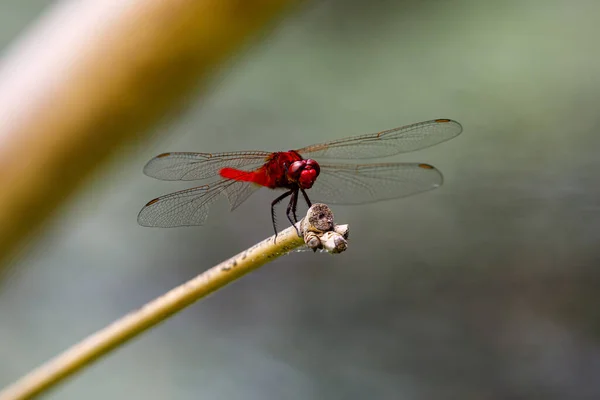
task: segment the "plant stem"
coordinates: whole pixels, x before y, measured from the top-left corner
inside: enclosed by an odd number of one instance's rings
[[[259,243],[210,269],[123,317],[105,328],[93,334],[36,369],[0,392],[0,400],[28,399],[43,393],[111,351],[193,303],[263,265],[303,245],[309,235],[312,241],[321,236],[324,240],[323,245],[318,247],[327,249],[330,253],[337,253],[346,249],[346,242],[342,236],[347,235],[347,226],[334,226],[332,215],[325,225],[319,223],[317,218],[321,218],[321,222],[330,216],[322,217],[324,208],[330,213],[329,208],[321,204],[314,204],[309,210],[307,216],[297,225],[304,236],[299,238],[294,227],[290,227],[279,233],[275,244],[274,236]],[[331,234],[337,236],[336,242],[342,242],[335,248],[329,246]]]

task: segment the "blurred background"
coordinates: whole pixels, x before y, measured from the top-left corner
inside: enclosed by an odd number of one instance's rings
[[[157,128],[154,141],[122,153],[57,214],[36,242],[32,242],[0,284],[0,387],[5,385],[110,322],[271,234],[269,205],[276,193],[261,189],[232,214],[225,199],[213,206],[206,227],[172,229],[144,229],[135,222],[140,207],[153,198],[194,184],[157,181],[142,175],[143,164],[158,153],[170,151],[282,150],[435,118],[455,118],[465,129],[458,138],[420,152],[389,160],[430,162],[446,175],[442,188],[410,198],[362,206],[334,207],[337,221],[351,224],[350,250],[339,256],[298,252],[279,259],[195,305],[94,365],[46,397],[53,399],[103,399],[107,398],[182,399],[588,399],[600,397],[600,250],[600,156],[600,56],[598,50],[600,3],[593,0],[450,1],[333,0],[309,3],[285,19],[266,38],[237,56],[215,78],[211,88],[182,114]],[[38,0],[3,0],[0,4],[0,48],[3,52],[54,2]]]

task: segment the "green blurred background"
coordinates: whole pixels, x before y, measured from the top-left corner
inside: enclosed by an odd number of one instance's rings
[[[600,2],[595,0],[447,1],[363,1],[334,0],[309,3],[284,21],[264,40],[238,56],[215,79],[211,90],[182,115],[157,129],[155,141],[118,157],[53,219],[38,242],[33,242],[0,285],[0,387],[5,385],[111,321],[271,234],[269,204],[275,193],[261,189],[231,215],[225,199],[214,206],[204,228],[150,229],[137,226],[136,215],[143,204],[155,196],[194,185],[153,180],[141,174],[142,167],[152,156],[167,151],[285,150],[327,140],[376,131],[433,118],[453,118],[463,123],[464,133],[448,143],[391,160],[428,162],[439,168],[446,178],[444,187],[415,197],[364,206],[334,207],[337,221],[351,224],[350,250],[339,256],[298,252],[278,260],[190,308],[106,358],[46,397],[52,399],[104,399],[108,398],[179,399],[583,399],[600,398],[600,260],[599,117],[600,93]],[[3,0],[0,4],[0,48],[4,52],[53,2],[37,0]]]

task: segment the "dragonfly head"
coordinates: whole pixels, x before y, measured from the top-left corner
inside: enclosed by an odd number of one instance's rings
[[[310,189],[313,185],[320,172],[320,167],[317,161],[310,159],[304,160],[299,160],[292,163],[288,169],[288,176],[290,180],[297,183],[303,189]]]

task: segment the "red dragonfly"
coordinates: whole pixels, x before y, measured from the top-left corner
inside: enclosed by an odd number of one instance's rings
[[[307,190],[319,201],[331,204],[360,204],[403,197],[437,188],[443,183],[443,176],[434,166],[422,163],[325,164],[319,161],[342,159],[364,159],[381,157],[423,149],[454,138],[462,132],[462,127],[458,122],[448,119],[435,119],[380,132],[342,139],[282,152],[252,151],[213,153],[174,152],[160,154],[148,162],[144,168],[144,174],[162,180],[206,180],[218,178],[209,184],[165,195],[152,200],[143,207],[138,216],[138,223],[143,226],[158,227],[201,225],[206,221],[210,205],[222,194],[226,195],[232,211],[259,188],[282,189],[286,191],[271,202],[271,217],[276,235],[275,206],[285,198],[290,197],[286,212],[287,217],[292,225],[298,221],[296,212],[299,195],[311,206]]]

